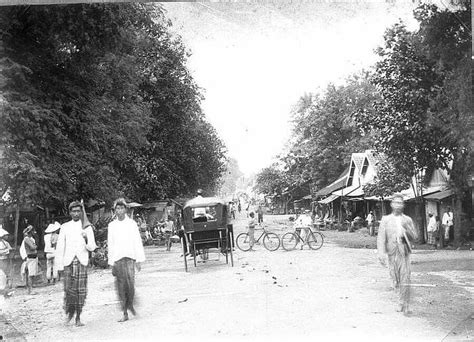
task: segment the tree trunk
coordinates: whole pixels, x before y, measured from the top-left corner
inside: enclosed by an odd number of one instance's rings
[[[14,237],[15,241],[14,242],[14,247],[16,251],[17,245],[18,237],[18,233],[19,223],[20,209],[18,202],[16,205],[16,209],[15,222]]]
[[[454,239],[453,244],[455,248],[456,248],[460,247],[462,239],[463,233],[463,229],[462,214],[461,216],[462,210],[462,196],[463,195],[458,192],[457,191],[456,196],[453,196],[453,204],[452,202],[454,221]]]

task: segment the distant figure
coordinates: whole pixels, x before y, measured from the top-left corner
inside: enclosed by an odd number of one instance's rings
[[[239,200],[238,205],[238,211],[240,215],[241,212],[241,204]]]
[[[296,220],[294,225],[295,227],[296,233],[300,236],[301,240],[301,244],[300,248],[303,249],[307,230],[310,230],[312,226],[311,211],[309,210],[305,210],[304,213],[300,214]]]
[[[369,234],[370,236],[374,236],[375,234],[374,223],[375,219],[373,213],[373,211],[370,211],[366,218],[367,222],[368,230],[369,230]]]
[[[44,242],[45,244],[44,251],[46,255],[46,278],[49,285],[52,279],[53,285],[59,278],[57,266],[55,262],[55,255],[56,247],[58,239],[58,232],[61,226],[58,222],[54,222],[54,224],[49,224],[46,230],[45,229]]]
[[[410,264],[411,244],[418,236],[411,218],[403,214],[404,204],[403,196],[399,194],[394,195],[391,203],[392,213],[383,217],[381,221],[377,240],[378,258],[382,265],[386,265],[385,254],[388,254],[388,265],[393,284],[393,288],[399,290],[399,307],[397,311],[401,311],[405,314],[409,313],[410,287]]]
[[[167,252],[168,251],[170,251],[171,245],[171,236],[173,235],[174,231],[174,223],[171,216],[168,216],[164,228],[165,244]]]
[[[264,223],[263,222],[263,209],[262,205],[259,205],[257,211],[257,215],[258,221],[257,219],[258,224]]]
[[[256,224],[254,216],[255,216],[253,212],[250,212],[249,215],[249,219],[247,225],[248,229],[248,233],[250,240],[249,245],[250,243],[250,250],[253,251],[253,247],[255,243],[255,238],[254,236],[255,232],[255,228]]]
[[[229,206],[230,210],[231,218],[235,219],[235,207],[233,202],[229,202]]]
[[[26,283],[29,295],[31,292],[34,277],[38,275],[38,265],[37,246],[36,242],[33,236],[33,227],[34,226],[30,225],[23,230],[24,237],[23,241],[27,257],[26,262]]]
[[[435,250],[437,247],[437,241],[436,241],[438,230],[436,219],[433,214],[434,213],[429,212],[428,217],[429,215],[429,220],[427,228],[428,237],[427,242],[427,244],[432,245]]]
[[[454,218],[452,210],[451,212],[451,207],[447,207],[447,209],[443,216],[442,221],[442,222],[444,229],[444,238],[446,242],[451,241],[454,235]]]

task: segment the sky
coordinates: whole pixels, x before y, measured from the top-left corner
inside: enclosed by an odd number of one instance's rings
[[[180,35],[192,54],[188,61],[188,67],[198,85],[202,88],[205,99],[202,103],[203,110],[208,120],[215,128],[227,147],[228,155],[236,159],[242,172],[248,176],[271,164],[275,157],[283,151],[291,132],[291,112],[299,98],[306,93],[322,91],[329,82],[340,84],[349,75],[374,64],[377,58],[373,50],[382,44],[384,31],[393,24],[401,20],[411,29],[417,28],[412,12],[416,5],[411,1],[391,3],[379,2],[301,2],[255,1],[249,2],[162,3],[173,24],[172,31]]]

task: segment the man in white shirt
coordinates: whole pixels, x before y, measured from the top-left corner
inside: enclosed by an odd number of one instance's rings
[[[309,210],[305,210],[304,214],[301,214],[298,218],[295,223],[295,226],[297,234],[299,234],[302,242],[300,248],[303,249],[306,236],[306,231],[311,229],[312,225],[312,219],[310,215],[311,211]]]
[[[144,250],[136,222],[127,216],[126,212],[127,208],[127,204],[123,198],[118,198],[114,204],[114,208],[117,218],[108,225],[108,262],[112,267],[112,273],[115,278],[116,287],[122,306],[123,316],[118,322],[124,322],[128,320],[128,309],[133,315],[137,315],[134,307],[135,283],[135,266],[139,272],[142,268],[140,263],[145,261],[145,257]]]
[[[449,241],[451,236],[453,235],[454,217],[450,207],[447,207],[447,211],[443,214],[442,222],[444,229],[444,237],[446,241]]]
[[[76,315],[75,326],[83,326],[80,317],[87,293],[87,267],[89,259],[89,252],[94,251],[97,247],[95,240],[93,231],[90,225],[84,228],[81,220],[83,211],[81,202],[75,201],[69,205],[69,212],[72,220],[67,222],[62,225],[59,234],[55,254],[55,259],[58,271],[64,270],[64,281],[65,301],[64,306],[67,316],[67,323]]]

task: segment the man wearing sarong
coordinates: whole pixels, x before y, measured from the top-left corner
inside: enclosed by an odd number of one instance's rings
[[[108,262],[112,267],[112,273],[115,278],[115,282],[117,291],[121,304],[123,316],[118,322],[124,322],[128,320],[128,310],[134,315],[137,315],[134,307],[135,285],[135,266],[139,272],[141,269],[141,262],[145,261],[145,255],[137,224],[126,214],[127,204],[123,198],[119,198],[114,203],[114,208],[117,218],[108,225]]]
[[[24,240],[23,240],[26,253],[27,256],[26,261],[26,267],[25,269],[27,273],[26,280],[26,285],[28,290],[28,294],[31,294],[31,291],[33,283],[34,277],[38,275],[38,264],[37,247],[36,242],[33,236],[33,225],[28,225],[23,232],[24,236]]]
[[[72,220],[64,223],[61,227],[56,247],[55,258],[58,271],[64,270],[64,306],[67,316],[67,324],[76,315],[75,322],[76,326],[84,326],[80,318],[87,294],[87,267],[89,259],[89,252],[94,251],[97,247],[91,225],[83,229],[81,218],[82,212],[82,203],[75,201],[69,205],[69,212]]]
[[[399,305],[398,310],[406,314],[410,311],[408,309],[410,297],[410,266],[411,242],[417,238],[417,233],[411,218],[403,214],[404,202],[402,195],[394,195],[391,203],[392,213],[383,217],[380,223],[379,231],[377,241],[378,256],[382,265],[386,265],[385,254],[388,254],[388,266],[394,289],[399,291]]]

